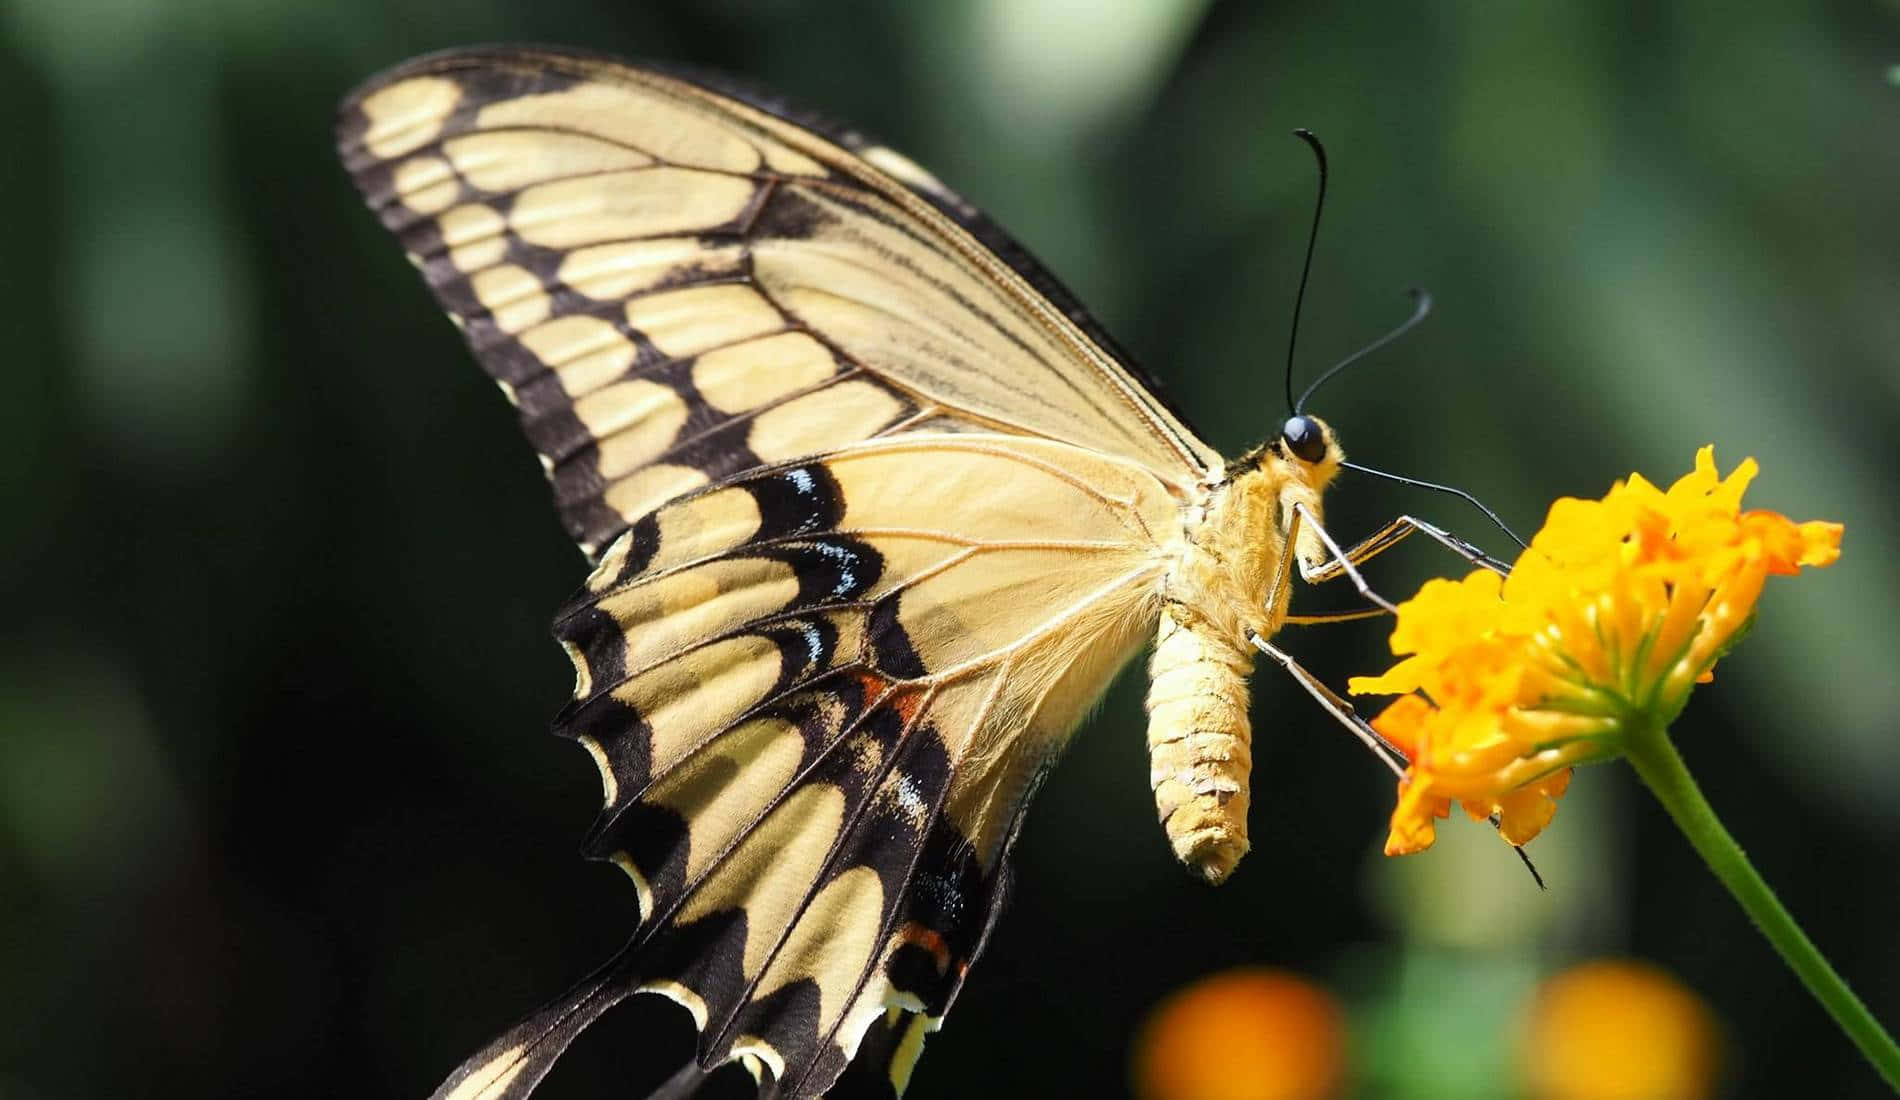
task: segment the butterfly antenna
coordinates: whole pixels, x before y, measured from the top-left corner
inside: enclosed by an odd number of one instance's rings
[[[1433,301],[1428,291],[1418,288],[1411,288],[1407,292],[1412,299],[1414,308],[1411,316],[1389,332],[1345,358],[1323,373],[1302,393],[1293,405],[1294,416],[1301,414],[1309,398],[1326,382],[1354,363],[1394,341],[1421,322],[1431,313]]]
[[[1528,549],[1528,544],[1506,524],[1496,512],[1468,492],[1455,487],[1397,475],[1352,462],[1348,461],[1340,463],[1345,468],[1411,486],[1449,494],[1463,499],[1478,509],[1495,525],[1522,549]]]
[[[1316,243],[1326,193],[1328,168],[1324,146],[1310,130],[1299,128],[1292,132],[1311,148],[1316,159],[1318,174],[1317,196],[1290,328],[1285,377],[1285,388],[1290,415],[1298,415],[1293,393],[1293,371],[1298,325]]]

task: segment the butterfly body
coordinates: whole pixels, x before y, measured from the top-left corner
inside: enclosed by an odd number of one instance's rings
[[[1220,881],[1246,848],[1248,635],[1270,636],[1285,618],[1284,533],[1296,504],[1313,515],[1341,457],[1327,430],[1323,455],[1298,458],[1277,440],[1230,463],[1200,440],[1052,278],[963,200],[897,153],[775,103],[712,83],[563,51],[480,48],[420,59],[376,78],[342,105],[337,136],[346,168],[512,403],[549,476],[561,521],[594,568],[553,629],[575,666],[574,694],[553,723],[598,765],[604,802],[583,847],[631,879],[637,918],[625,948],[593,975],[486,1046],[440,1086],[439,1100],[504,1100],[526,1096],[581,1029],[626,995],[655,992],[684,1005],[699,1029],[698,1067],[738,1060],[775,1096],[901,1093],[923,1039],[946,1015],[1009,890],[1008,854],[1036,788],[1117,671],[1153,640],[1149,735],[1156,803],[1176,854],[1208,880]],[[1306,531],[1296,553],[1308,565],[1326,556]]]
[[[1296,504],[1321,517],[1321,495],[1337,472],[1342,453],[1327,428],[1325,457],[1318,463],[1304,463],[1271,444],[1244,455],[1184,509],[1182,536],[1165,575],[1147,699],[1150,778],[1160,819],[1178,859],[1212,883],[1223,882],[1246,851],[1251,753],[1248,681],[1255,651],[1247,639],[1275,635],[1285,618],[1290,588],[1283,577],[1275,593],[1276,570],[1284,559],[1284,530]],[[1324,561],[1324,547],[1304,531],[1307,544],[1296,548],[1302,561]]]

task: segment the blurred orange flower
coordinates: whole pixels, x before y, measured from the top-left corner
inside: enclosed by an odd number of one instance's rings
[[[1520,1053],[1525,1087],[1532,1100],[1701,1100],[1714,1094],[1719,1066],[1718,1028],[1710,1010],[1695,993],[1656,967],[1629,961],[1595,961],[1559,973],[1544,981],[1533,1003]]]
[[[1371,723],[1410,757],[1385,849],[1391,855],[1421,851],[1435,840],[1435,824],[1457,800],[1473,818],[1496,817],[1505,840],[1522,845],[1548,825],[1574,765],[1621,756],[1632,733],[1663,730],[1749,626],[1766,577],[1830,564],[1838,557],[1841,525],[1821,522],[1796,523],[1774,512],[1740,510],[1741,495],[1758,470],[1752,458],[1719,478],[1710,447],[1697,453],[1695,469],[1664,491],[1634,473],[1600,500],[1559,499],[1507,579],[1482,569],[1459,581],[1433,580],[1400,607],[1390,646],[1403,659],[1381,676],[1353,678],[1353,693],[1404,694]]]
[[[1151,1012],[1135,1041],[1132,1071],[1134,1091],[1139,1100],[1328,1100],[1341,1094],[1346,1068],[1347,1030],[1343,1011],[1329,992],[1295,975],[1267,969],[1230,970],[1200,980],[1171,995]]]

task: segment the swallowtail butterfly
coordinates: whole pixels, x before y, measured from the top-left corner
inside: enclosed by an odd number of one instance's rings
[[[553,628],[576,668],[573,696],[554,723],[598,764],[605,801],[584,848],[632,879],[638,923],[621,953],[470,1058],[435,1093],[440,1100],[526,1097],[578,1033],[627,995],[653,991],[684,1005],[700,1031],[697,1057],[661,1093],[688,1096],[710,1067],[739,1060],[769,1096],[892,1096],[903,1091],[926,1034],[939,1026],[985,941],[1008,885],[1008,857],[1027,804],[1083,716],[1123,665],[1152,643],[1149,740],[1158,813],[1180,860],[1218,883],[1246,850],[1251,654],[1287,620],[1288,561],[1312,579],[1344,570],[1319,524],[1321,494],[1344,461],[1329,427],[1297,413],[1273,440],[1231,461],[1209,448],[1057,282],[987,219],[911,161],[854,133],[716,82],[562,50],[469,49],[426,57],[376,77],[341,105],[337,141],[349,174],[512,403],[551,483],[559,518],[594,568]]]

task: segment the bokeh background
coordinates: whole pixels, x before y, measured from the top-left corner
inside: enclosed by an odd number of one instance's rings
[[[859,125],[913,155],[1017,232],[1162,379],[1209,439],[1231,454],[1277,425],[1286,327],[1314,180],[1292,126],[1315,128],[1333,152],[1333,188],[1302,331],[1305,378],[1400,319],[1413,284],[1438,296],[1430,324],[1329,387],[1315,403],[1362,462],[1471,488],[1526,530],[1557,494],[1595,495],[1633,468],[1671,479],[1703,443],[1763,462],[1752,503],[1848,524],[1841,564],[1768,592],[1757,632],[1680,721],[1679,742],[1714,802],[1807,927],[1885,1020],[1900,1021],[1900,673],[1900,208],[1900,21],[1892,4],[1284,5],[1195,1],[974,0],[944,4],[536,0],[5,0],[0,9],[5,375],[0,442],[0,1098],[422,1096],[473,1047],[619,945],[633,904],[620,872],[576,858],[598,791],[588,759],[541,734],[571,675],[545,625],[582,574],[510,414],[333,163],[330,110],[351,84],[416,52],[479,41],[540,40],[727,69]],[[1438,850],[1397,862],[1377,855],[1393,793],[1386,775],[1284,680],[1257,675],[1254,851],[1228,886],[1209,891],[1172,865],[1148,801],[1137,676],[1117,686],[1029,817],[1014,904],[917,1076],[913,1097],[1124,1095],[1137,1026],[1156,1001],[1204,973],[1246,963],[1299,973],[1336,996],[1350,1020],[1350,1096],[1511,1098],[1529,996],[1545,974],[1600,955],[1648,960],[1703,998],[1720,1023],[1723,1096],[1877,1097],[1883,1091],[1620,765],[1584,772],[1534,853],[1552,889],[1541,894],[1485,828],[1454,822]],[[689,1029],[665,1004],[616,1011],[547,1084],[549,1097],[637,1095],[683,1058]],[[1408,510],[1502,544],[1454,500],[1358,480],[1334,492],[1334,527],[1351,535]],[[1385,660],[1377,623],[1289,633],[1287,642],[1333,684]],[[1420,544],[1380,560],[1375,579],[1394,593],[1461,563]]]

